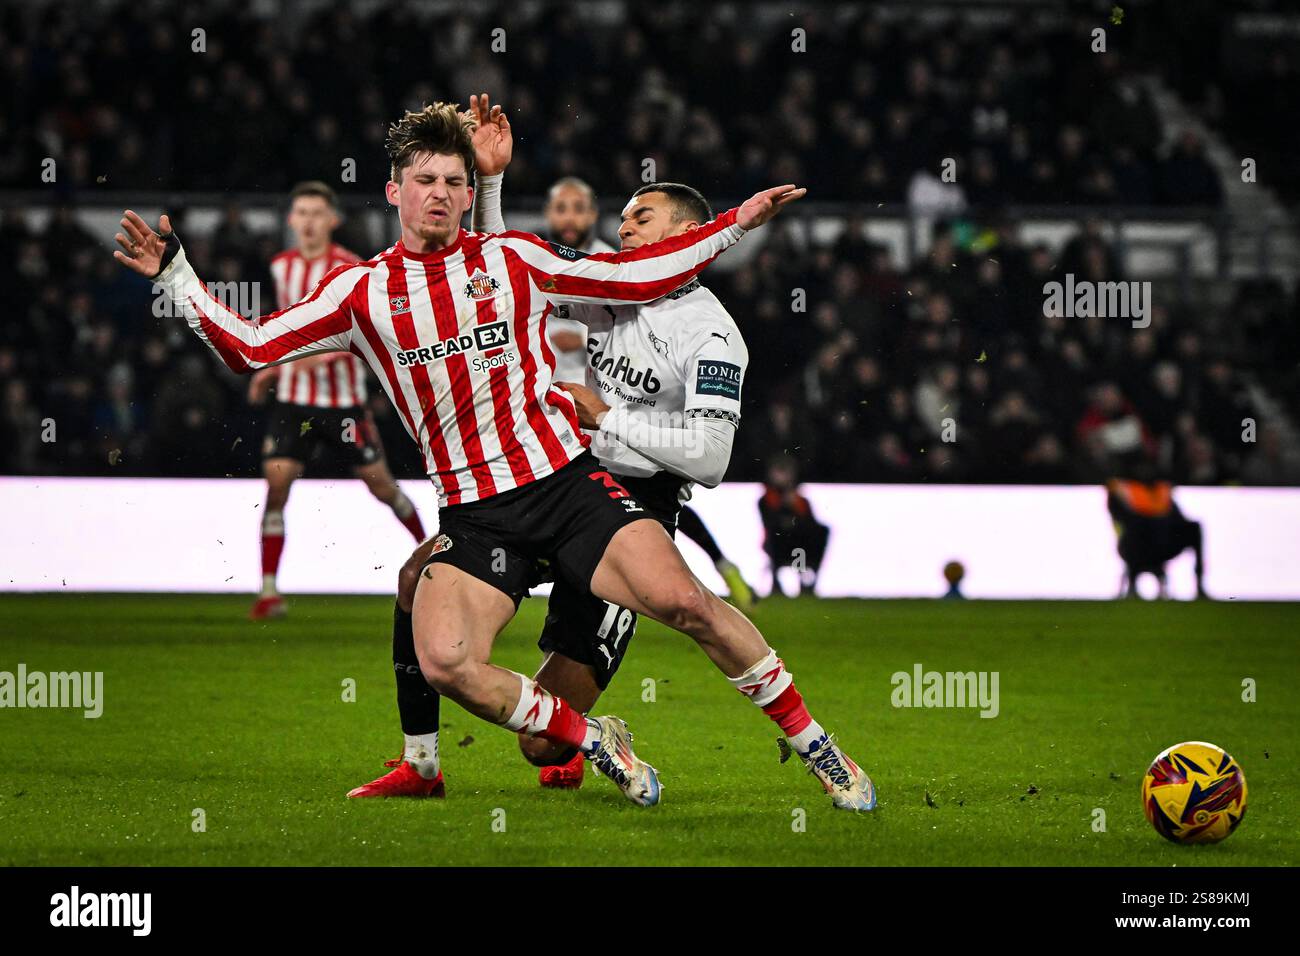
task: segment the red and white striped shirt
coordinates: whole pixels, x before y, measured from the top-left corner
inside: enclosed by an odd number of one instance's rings
[[[342,408],[365,404],[367,397],[364,364],[354,354],[340,354],[313,367],[304,368],[294,362],[282,365],[276,388],[277,399],[282,402],[325,408]],[[340,245],[331,243],[323,255],[308,260],[296,249],[285,250],[271,259],[270,268],[275,284],[277,309],[282,310],[302,300],[334,268],[360,261],[360,257]]]
[[[555,304],[647,303],[681,287],[744,234],[733,209],[695,230],[626,252],[585,255],[526,233],[482,234],[460,230],[452,246],[425,254],[408,252],[400,242],[373,259],[333,269],[304,301],[248,324],[211,295],[180,252],[155,281],[167,290],[191,326],[233,371],[247,372],[321,351],[351,350],[376,374],[420,449],[443,506],[488,498],[543,478],[577,457],[591,440],[580,431],[573,399],[551,383],[555,357],[546,340],[545,319]]]

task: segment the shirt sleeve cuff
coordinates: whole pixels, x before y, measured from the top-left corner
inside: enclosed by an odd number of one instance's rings
[[[623,407],[612,408],[603,415],[599,429],[601,433],[617,437],[621,436],[626,431],[627,409]]]

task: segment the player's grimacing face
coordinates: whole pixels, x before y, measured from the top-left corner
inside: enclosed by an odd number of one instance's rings
[[[597,219],[597,210],[589,195],[582,189],[572,186],[564,186],[552,191],[544,211],[548,230],[553,239],[565,245],[577,248],[590,234]]]
[[[398,207],[404,235],[437,248],[450,244],[459,229],[462,218],[472,201],[472,192],[463,159],[458,155],[419,153],[408,166],[401,170],[401,181],[387,183],[386,194],[389,202]]]
[[[667,195],[657,192],[648,192],[632,198],[624,208],[619,233],[622,251],[638,248],[644,244],[681,234],[699,226],[694,220],[674,221],[674,204]]]
[[[295,235],[300,246],[312,247],[327,242],[339,222],[338,214],[324,197],[307,195],[295,198],[292,203],[288,217],[288,226]]]

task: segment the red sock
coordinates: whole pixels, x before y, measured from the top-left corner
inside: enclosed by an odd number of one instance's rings
[[[562,699],[556,696],[551,717],[546,726],[536,736],[561,743],[580,750],[585,740],[587,726],[585,716]]]
[[[261,539],[262,563],[262,574],[276,576],[285,540],[284,535],[269,535],[264,533]]]
[[[792,682],[775,700],[761,708],[779,727],[787,737],[792,737],[803,731],[812,721],[801,695]]]
[[[417,542],[422,542],[425,537],[425,533],[417,511],[412,510],[410,514],[404,518],[399,519],[402,523],[412,535]]]

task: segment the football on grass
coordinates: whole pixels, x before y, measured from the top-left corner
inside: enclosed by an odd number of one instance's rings
[[[1234,831],[1244,816],[1247,798],[1246,780],[1240,766],[1228,753],[1213,744],[1193,741],[1181,743],[1167,749],[1157,756],[1146,773],[1142,788],[1143,807],[1147,818],[1161,835],[1175,843],[1213,843],[1222,840]]]

